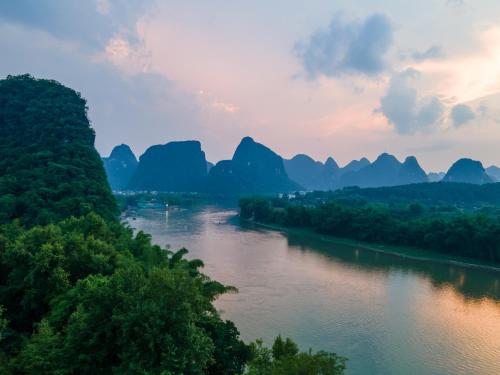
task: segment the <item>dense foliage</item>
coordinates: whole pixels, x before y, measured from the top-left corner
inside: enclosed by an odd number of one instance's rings
[[[302,196],[298,196],[295,201],[302,204],[316,204],[320,202],[325,202],[333,200],[339,200],[346,202],[360,200],[371,202],[398,204],[402,204],[419,203],[424,205],[445,206],[449,206],[458,208],[473,209],[486,206],[500,206],[500,183],[479,185],[462,183],[440,182],[435,183],[427,183],[375,188],[345,188],[337,191],[323,192],[319,191],[306,194]]]
[[[115,222],[107,222],[93,213],[81,218],[69,218],[59,223],[36,227],[26,230],[14,224],[2,227],[0,251],[2,268],[0,302],[4,307],[8,326],[1,345],[12,359],[10,365],[16,371],[29,374],[50,373],[72,374],[77,373],[163,373],[209,373],[212,366],[223,369],[222,373],[239,373],[248,356],[248,349],[238,338],[239,333],[232,324],[221,320],[212,304],[217,296],[231,289],[211,280],[199,272],[202,262],[183,260],[184,250],[173,253],[152,245],[148,236],[141,233],[134,237],[131,231]]]
[[[92,211],[110,219],[116,212],[99,155],[93,147],[95,135],[89,124],[85,100],[76,92],[54,81],[34,79],[27,75],[10,77],[0,82],[0,223],[5,223],[18,217],[25,225],[45,224],[72,215],[84,215]]]
[[[73,91],[53,81],[36,80],[29,76],[18,76],[0,82],[0,210],[1,214],[0,237],[0,374],[156,374],[160,375],[187,374],[231,375],[244,373],[252,355],[251,348],[243,343],[234,324],[221,318],[213,304],[218,295],[235,290],[212,280],[200,272],[202,261],[185,259],[186,249],[173,252],[152,244],[149,236],[141,232],[135,234],[116,219],[116,205],[107,183],[102,164],[93,146],[94,136],[86,116],[85,101]],[[292,374],[286,367],[308,366],[304,374],[332,373],[323,371],[323,357],[302,359],[297,355],[280,373]],[[337,362],[325,362],[325,366],[338,366]],[[308,365],[311,361],[319,364],[314,367]]]
[[[271,349],[264,346],[262,340],[258,340],[250,345],[252,352],[252,359],[248,366],[248,375],[298,375],[307,374],[338,375],[343,374],[346,367],[346,359],[333,353],[329,353],[321,351],[316,353],[310,352],[299,352],[297,345],[290,339],[283,340],[281,336],[277,336]]]
[[[480,259],[496,263],[500,262],[500,219],[496,216],[487,215],[482,213],[468,213],[457,211],[453,213],[431,210],[419,204],[412,204],[405,206],[390,206],[378,204],[345,204],[334,200],[314,205],[290,204],[285,200],[257,199],[241,199],[240,204],[242,218],[286,226],[310,228],[320,233],[367,242],[427,249],[443,253]]]

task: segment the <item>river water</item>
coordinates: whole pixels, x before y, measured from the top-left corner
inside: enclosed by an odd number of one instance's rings
[[[262,338],[268,344],[278,334],[292,337],[302,349],[333,351],[349,358],[347,374],[416,375],[500,374],[500,273],[443,264],[405,259],[352,246],[340,245],[310,236],[287,234],[240,224],[235,209],[209,205],[167,213],[160,210],[140,210],[125,219],[132,227],[152,235],[153,242],[174,249],[185,247],[190,251],[188,257],[202,259],[205,264],[205,273],[223,283],[238,287],[239,293],[221,297],[216,304],[224,318],[234,321],[246,341]]]

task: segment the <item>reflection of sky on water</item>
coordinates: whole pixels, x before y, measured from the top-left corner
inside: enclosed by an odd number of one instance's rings
[[[500,309],[499,274],[451,265],[422,262],[323,241],[317,238],[291,234],[286,236],[281,233],[237,225],[234,210],[223,210],[218,207],[202,207],[197,209],[170,212],[167,217],[164,212],[139,212],[136,220],[129,220],[131,225],[152,234],[154,241],[162,245],[169,244],[174,248],[185,246],[190,250],[189,256],[202,259],[205,264],[205,272],[216,279],[239,288],[239,293],[222,297],[216,304],[226,318],[235,321],[246,341],[261,337],[269,342],[278,332],[294,337],[302,347],[336,351],[349,357],[349,374],[496,374],[496,363],[500,363]]]

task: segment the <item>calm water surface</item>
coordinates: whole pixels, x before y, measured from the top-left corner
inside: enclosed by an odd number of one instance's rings
[[[355,247],[335,244],[318,239],[241,226],[235,217],[237,211],[219,206],[204,206],[170,213],[151,210],[142,210],[125,220],[133,227],[151,234],[154,242],[176,248],[185,247],[190,250],[189,257],[202,259],[205,264],[205,273],[222,282],[239,288],[239,294],[223,296],[216,304],[225,318],[235,321],[245,341],[262,337],[268,343],[279,333],[292,337],[304,349],[334,351],[349,358],[347,374],[455,375],[459,374],[500,375],[500,274],[455,266],[408,260]]]

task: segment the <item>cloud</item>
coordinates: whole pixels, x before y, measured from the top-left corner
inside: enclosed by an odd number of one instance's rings
[[[175,139],[192,138],[199,134],[201,125],[200,116],[201,109],[197,98],[179,87],[176,83],[163,75],[152,73],[127,74],[107,60],[96,60],[93,55],[79,49],[75,49],[71,43],[59,40],[44,32],[31,30],[19,25],[0,23],[0,50],[10,51],[0,59],[0,79],[9,74],[31,73],[38,78],[55,79],[80,92],[88,101],[90,119],[97,135],[96,142],[99,149],[106,153],[117,143],[123,142],[133,144],[139,151],[152,144],[160,143]]]
[[[473,110],[468,106],[464,104],[456,104],[452,109],[450,115],[451,118],[455,127],[459,127],[466,124],[474,119],[476,116]]]
[[[417,51],[412,54],[412,58],[417,62],[421,62],[426,60],[437,59],[444,57],[444,52],[441,46],[433,46],[422,52]]]
[[[385,56],[392,44],[393,38],[392,26],[388,18],[382,14],[375,14],[361,21],[345,22],[338,14],[331,21],[327,30],[319,30],[312,34],[306,43],[297,43],[294,49],[309,79],[315,79],[320,76],[337,77],[346,74],[364,74],[370,76],[375,76],[387,69]]]
[[[396,131],[402,134],[411,134],[420,131],[429,131],[434,129],[440,125],[443,118],[444,106],[440,100],[435,96],[430,96],[420,97],[411,83],[419,77],[420,73],[414,69],[410,68],[393,76],[390,81],[386,94],[381,99],[381,106],[379,111],[382,112],[390,124],[394,125]]]
[[[132,43],[139,43],[135,30],[135,24],[139,17],[151,6],[152,0],[66,0],[62,1],[58,0],[24,0],[22,1],[0,1],[0,20],[20,24],[33,29],[42,30],[59,39],[75,41],[93,50],[100,50],[107,44],[110,39],[119,35],[128,39]]]
[[[0,58],[0,79],[9,74],[29,73],[38,78],[54,79],[80,92],[88,101],[90,119],[97,135],[96,142],[97,148],[106,153],[117,143],[124,142],[132,144],[140,151],[151,144],[165,142],[172,139],[193,138],[200,133],[202,108],[196,95],[186,91],[165,75],[153,72],[149,64],[149,56],[136,32],[136,21],[154,1],[124,0],[91,0],[87,1],[67,0],[63,1],[51,0],[41,2],[34,0],[26,0],[22,2],[0,2],[0,49],[9,52]]]

